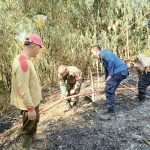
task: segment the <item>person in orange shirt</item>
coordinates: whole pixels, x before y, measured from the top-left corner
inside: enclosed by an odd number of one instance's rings
[[[41,99],[42,101],[41,87],[38,80],[36,71],[34,66],[30,59],[32,57],[36,57],[43,45],[43,43],[41,37],[35,34],[30,34],[26,39],[24,43],[24,47],[22,52],[18,55],[15,58],[13,62],[12,69],[12,78],[11,95],[11,99],[10,104],[15,106],[16,107],[21,110],[21,112],[23,119],[23,125],[21,134],[22,138],[21,145],[20,149],[29,150],[31,147],[32,139],[36,132],[38,121],[39,123],[39,106]]]

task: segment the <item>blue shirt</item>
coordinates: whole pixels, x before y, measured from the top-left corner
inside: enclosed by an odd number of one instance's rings
[[[108,50],[101,50],[99,53],[99,55],[100,59],[103,64],[105,71],[105,78],[107,78],[109,76],[113,76],[113,75],[118,73],[121,72],[123,76],[124,75],[128,75],[128,70],[127,66],[124,61],[123,61],[116,55],[110,51]],[[102,59],[101,57],[102,55]]]

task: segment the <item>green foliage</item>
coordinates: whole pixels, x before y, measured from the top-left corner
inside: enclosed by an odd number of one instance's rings
[[[20,42],[17,38],[20,33],[23,32],[29,33],[31,32],[40,34],[43,38],[46,49],[39,56],[36,60],[36,65],[42,84],[46,84],[47,82],[56,83],[57,79],[57,68],[60,64],[75,65],[82,69],[85,74],[87,73],[87,66],[90,65],[95,66],[94,62],[90,57],[90,46],[94,44],[99,43],[104,48],[111,49],[122,58],[128,58],[136,55],[144,50],[150,50],[150,34],[149,28],[146,24],[147,19],[150,17],[150,4],[149,0],[108,0],[57,0],[8,0],[4,1],[0,0],[0,11],[1,15],[0,22],[0,39],[1,37],[0,46],[0,77],[6,87],[10,85],[11,62],[14,57],[21,49]],[[40,25],[34,20],[35,16],[41,14],[47,17],[46,21]]]

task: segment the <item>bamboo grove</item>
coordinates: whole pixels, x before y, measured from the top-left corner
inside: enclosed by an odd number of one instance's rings
[[[138,53],[142,52],[149,56],[150,46],[150,0],[71,0],[0,0],[0,42],[0,89],[9,89],[11,82],[11,65],[14,57],[22,48],[23,44],[19,36],[30,33],[37,33],[41,35],[44,41],[45,49],[42,50],[39,56],[35,60],[37,63],[36,67],[38,71],[41,82],[41,84],[56,83],[57,79],[57,71],[58,65],[63,64],[75,65],[81,69],[86,75],[88,66],[96,67],[96,62],[90,59],[90,46],[94,44],[100,44],[102,48],[110,49],[116,53],[123,59],[134,59]]]

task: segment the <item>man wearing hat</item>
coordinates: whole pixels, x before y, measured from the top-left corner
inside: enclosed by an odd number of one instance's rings
[[[81,91],[80,90],[82,79],[82,74],[81,69],[80,71],[77,67],[73,66],[69,66],[61,65],[60,67],[59,65],[58,72],[58,77],[61,91],[62,97],[62,99],[67,97],[68,96],[77,94]],[[66,108],[64,112],[65,112],[72,108],[78,101],[79,97],[76,97],[76,98],[65,100],[66,104]]]
[[[26,39],[24,43],[24,47],[22,52],[18,55],[15,58],[13,62],[12,69],[12,80],[11,95],[11,99],[10,103],[16,107],[21,110],[23,125],[21,133],[22,140],[19,148],[22,149],[27,150],[31,149],[31,145],[32,139],[36,132],[38,121],[39,123],[39,106],[40,102],[42,99],[41,89],[35,68],[31,60],[29,59],[32,57],[36,57],[43,45],[41,37],[35,34],[30,34]]]

